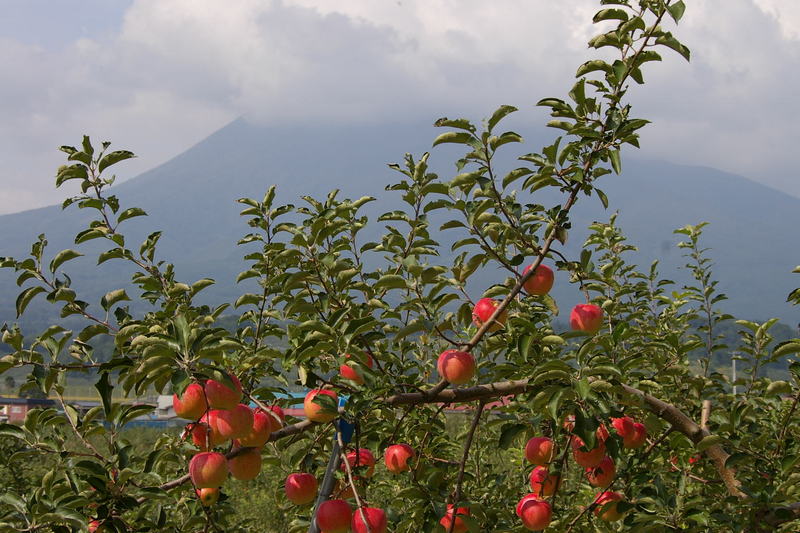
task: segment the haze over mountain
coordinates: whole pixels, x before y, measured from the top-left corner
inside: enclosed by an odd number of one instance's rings
[[[175,263],[179,278],[190,282],[208,276],[218,283],[205,291],[205,299],[232,301],[241,289],[232,282],[244,266],[241,258],[245,251],[235,243],[248,230],[235,199],[245,196],[260,198],[269,185],[277,183],[280,202],[299,204],[301,195],[324,196],[331,188],[341,189],[340,197],[371,195],[380,199],[369,206],[372,213],[396,209],[399,195],[383,191],[386,184],[397,179],[386,163],[401,161],[405,151],[418,155],[430,149],[432,139],[441,132],[426,124],[256,126],[239,119],[163,165],[113,188],[124,207],[142,206],[150,215],[125,222],[128,245],[135,248],[150,231],[164,230],[157,257]],[[662,261],[662,277],[685,283],[688,274],[676,268],[684,263],[673,228],[709,221],[703,242],[710,249],[721,290],[731,297],[722,307],[739,317],[761,321],[774,315],[793,325],[800,321],[800,313],[784,302],[789,291],[800,283],[800,277],[790,273],[799,260],[796,231],[800,226],[800,200],[746,179],[713,169],[636,159],[633,149],[623,155],[623,176],[605,176],[601,186],[611,201],[607,211],[596,198],[582,198],[572,212],[573,227],[565,253],[574,258],[587,233],[586,226],[593,220],[606,221],[613,211],[619,210],[618,224],[640,251],[635,259],[645,269],[654,258]],[[90,256],[97,246],[74,246],[73,237],[85,225],[91,213],[56,206],[0,216],[0,255],[24,256],[39,233],[47,233],[49,256],[64,248],[76,248]],[[95,271],[94,258],[86,257],[68,263],[66,268],[80,292],[83,288],[93,305],[108,291],[127,285],[127,270],[121,263],[111,260]],[[14,320],[15,278],[10,270],[0,270],[0,323]],[[430,161],[432,169],[445,178],[452,176],[459,147],[434,148]],[[554,133],[513,128],[527,137],[525,146],[506,151],[514,156],[536,150]],[[572,306],[580,296],[561,282],[554,294],[563,310]],[[42,299],[31,306],[32,316],[45,317],[51,308]],[[555,195],[543,195],[532,200],[550,205],[558,201]],[[484,272],[482,280],[493,281],[496,273]],[[124,162],[114,169],[124,174]]]

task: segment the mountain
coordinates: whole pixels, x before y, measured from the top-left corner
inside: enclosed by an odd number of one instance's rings
[[[418,155],[427,150],[439,131],[426,124],[258,126],[238,119],[167,163],[112,188],[123,206],[142,206],[150,215],[126,222],[129,246],[135,247],[150,231],[163,230],[158,257],[175,263],[179,278],[189,281],[211,276],[218,284],[203,292],[214,301],[234,299],[236,274],[244,268],[241,258],[245,251],[234,243],[249,230],[238,214],[241,206],[234,201],[243,196],[260,198],[269,185],[276,184],[280,201],[298,205],[301,195],[323,196],[332,188],[342,189],[340,197],[376,196],[381,201],[370,204],[371,213],[389,211],[397,205],[397,194],[384,192],[384,186],[396,177],[386,164],[401,161],[405,151]],[[710,248],[721,290],[731,296],[723,307],[737,316],[760,321],[774,315],[792,324],[798,323],[800,313],[785,302],[787,293],[800,283],[800,277],[789,273],[800,260],[795,233],[800,226],[800,200],[738,176],[705,167],[694,167],[627,157],[622,176],[606,176],[601,186],[610,199],[610,210],[604,210],[597,199],[582,198],[573,211],[573,226],[566,252],[574,255],[587,234],[586,227],[593,220],[606,221],[613,211],[619,211],[618,223],[640,251],[634,259],[646,267],[654,259],[662,260],[661,275],[683,283],[688,273],[675,269],[684,262],[672,229],[688,224],[710,221],[703,243]],[[53,206],[0,217],[0,254],[21,257],[39,233],[47,233],[50,255],[63,248],[75,247],[71,239],[87,222],[89,213]],[[106,292],[126,285],[127,268],[112,260],[95,270],[92,260],[80,258],[67,264],[75,286],[95,302]],[[7,269],[0,274],[0,323],[14,320],[15,277]],[[445,177],[452,176],[459,147],[437,147],[430,158],[431,167]],[[41,301],[32,306],[30,324],[38,326],[51,316],[47,304]],[[549,132],[522,132],[530,141],[519,154],[539,149]],[[575,290],[561,287],[554,295],[566,309],[579,297]],[[557,199],[538,192],[535,201],[549,204]],[[80,247],[90,256],[93,247]],[[115,169],[124,173],[124,162]]]

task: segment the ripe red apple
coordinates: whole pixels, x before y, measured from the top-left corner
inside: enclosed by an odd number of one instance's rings
[[[256,478],[260,472],[262,464],[261,452],[259,448],[246,447],[242,449],[241,453],[232,458],[228,459],[228,468],[232,476],[236,479],[246,481],[251,480]]]
[[[560,484],[560,476],[549,472],[546,466],[536,466],[530,473],[530,485],[533,494],[541,498],[552,496]]]
[[[516,513],[521,519],[525,528],[532,531],[540,531],[544,529],[549,525],[552,518],[552,510],[550,504],[540,499],[535,494],[529,494],[521,499],[516,508]]]
[[[235,386],[235,389],[231,389],[223,383],[212,379],[207,380],[205,384],[205,392],[209,407],[215,409],[231,409],[241,402],[242,394],[242,390],[240,382],[236,376],[230,375],[231,380]]]
[[[288,500],[296,505],[305,505],[311,503],[316,499],[318,487],[317,479],[312,474],[306,473],[293,473],[286,478],[285,485],[285,493]]]
[[[346,456],[351,469],[362,468],[367,468],[365,473],[362,469],[361,473],[364,477],[368,478],[373,476],[375,469],[376,460],[371,451],[365,448],[358,448],[360,449],[349,452]],[[344,464],[340,467],[344,470]]]
[[[243,436],[238,439],[241,446],[258,447],[264,446],[269,439],[273,429],[273,416],[261,409],[256,409],[252,411],[253,423],[249,433]],[[276,419],[275,423],[278,423]]]
[[[211,411],[212,416],[216,416],[216,429],[223,438],[228,439],[233,439],[248,435],[253,428],[254,422],[254,418],[252,410],[247,405],[239,404],[231,409]]]
[[[328,500],[320,504],[317,512],[316,521],[319,528],[325,533],[349,533],[351,526],[352,511],[349,504],[343,500]]]
[[[413,459],[415,456],[415,451],[409,444],[396,444],[388,447],[384,454],[384,459],[387,469],[394,474],[398,474],[410,470],[410,466],[408,464],[409,459]]]
[[[612,425],[616,431],[619,436],[624,439],[629,438],[634,435],[634,420],[627,416],[623,416],[625,417],[613,418],[611,419]]]
[[[272,420],[273,432],[283,427],[285,423],[285,415],[283,410],[279,405],[273,405],[268,407],[269,411],[274,414],[272,414]]]
[[[323,406],[313,401],[315,397],[319,394],[330,396],[333,400],[334,404],[338,405],[338,396],[334,391],[326,389],[313,389],[307,393],[304,402],[304,411],[307,418],[313,422],[324,423],[329,422],[338,416],[338,412],[324,409]]]
[[[623,446],[626,448],[639,448],[643,446],[646,442],[647,434],[646,428],[643,424],[639,423],[634,423],[634,434],[627,439],[623,439]]]
[[[475,373],[476,367],[474,359],[470,353],[451,349],[441,353],[437,362],[437,369],[441,378],[455,385],[461,385],[470,381],[473,377]]]
[[[220,490],[216,486],[211,488],[207,488],[195,489],[196,494],[202,505],[207,507],[212,506],[217,502],[220,494]]]
[[[451,525],[454,521],[453,533],[468,533],[468,527],[465,521],[460,516],[470,516],[470,509],[466,507],[460,507],[454,510],[453,504],[448,504],[446,513],[439,523],[444,527],[446,532],[450,530]]]
[[[367,523],[371,533],[386,533],[388,525],[386,514],[382,509],[369,507],[362,508],[367,524],[365,524],[360,512],[358,509],[353,512],[352,521],[352,529],[354,533],[368,533]]]
[[[619,512],[617,505],[618,502],[623,500],[623,495],[617,492],[606,491],[598,494],[595,499],[597,506],[594,511],[595,515],[602,520],[609,522],[618,520],[623,517],[623,513]]]
[[[549,464],[553,459],[555,450],[553,440],[547,437],[533,437],[526,443],[525,454],[526,459],[535,465],[543,466]]]
[[[606,454],[606,447],[603,441],[599,439],[593,449],[585,451],[580,449],[586,446],[583,441],[578,436],[573,436],[572,439],[571,444],[575,461],[581,466],[585,468],[592,468],[598,465]]]
[[[219,487],[224,483],[227,478],[228,472],[228,467],[226,459],[223,454],[215,452],[202,452],[193,456],[189,465],[189,471],[192,482],[196,488],[214,488]]]
[[[608,456],[604,456],[598,465],[592,468],[586,468],[585,472],[587,479],[592,486],[603,488],[608,487],[612,482],[616,474],[615,466],[613,460]]]
[[[204,451],[208,451],[212,448],[225,442],[227,439],[220,434],[216,427],[216,423],[217,419],[215,411],[209,411],[201,417],[199,422],[187,425],[187,429],[191,434],[192,440],[194,444]]]
[[[104,533],[107,529],[100,520],[91,520],[88,525],[88,529],[89,533]]]
[[[500,305],[499,301],[489,298],[483,298],[478,301],[474,307],[472,315],[474,323],[479,327],[489,320],[496,308]],[[497,318],[489,328],[488,331],[493,332],[502,329],[507,319],[507,311],[504,310]]]
[[[602,325],[603,319],[603,312],[601,308],[592,304],[578,304],[572,309],[570,317],[570,325],[573,330],[582,331],[590,334],[594,334],[598,332]]]
[[[203,387],[197,383],[191,383],[184,391],[180,399],[177,394],[173,394],[173,407],[175,412],[178,417],[190,420],[197,420],[206,412],[207,408],[205,395]]]
[[[527,280],[523,286],[524,290],[529,294],[541,296],[548,294],[554,283],[554,274],[552,269],[542,264],[540,264],[533,275]],[[533,265],[528,265],[523,271],[523,276],[527,274]]]
[[[362,366],[363,363],[354,359],[355,360],[347,362],[340,366],[340,374],[342,378],[350,380],[360,385],[364,384],[364,380]],[[366,366],[371,369],[374,363],[372,357],[368,354],[366,354]],[[351,355],[346,353],[345,358],[347,359],[351,359]]]

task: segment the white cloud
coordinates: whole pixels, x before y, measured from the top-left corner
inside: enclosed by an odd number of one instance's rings
[[[584,44],[596,29],[589,23],[597,1],[465,0],[241,0],[224,4],[209,0],[134,0],[113,32],[87,29],[68,46],[56,50],[0,37],[0,68],[9,73],[0,89],[2,184],[0,213],[51,203],[63,195],[52,191],[52,171],[62,161],[54,147],[77,142],[84,131],[139,153],[140,159],[124,168],[129,176],[166,160],[241,114],[265,122],[320,120],[376,121],[454,115],[484,116],[501,102],[525,107],[528,121],[544,118],[532,105],[540,97],[563,93],[571,85],[575,68],[591,55]],[[790,177],[796,130],[798,76],[793,70],[800,52],[800,3],[771,0],[696,0],[688,3],[685,21],[675,32],[694,50],[690,66],[667,51],[664,62],[646,70],[647,88],[631,92],[640,114],[656,122],[646,132],[644,153],[677,161],[715,166],[757,178],[800,194],[800,187]]]

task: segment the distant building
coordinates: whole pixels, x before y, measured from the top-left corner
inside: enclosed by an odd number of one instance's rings
[[[20,423],[24,421],[28,411],[34,408],[40,408],[55,407],[55,401],[48,399],[16,398],[0,397],[0,422],[13,423]]]

